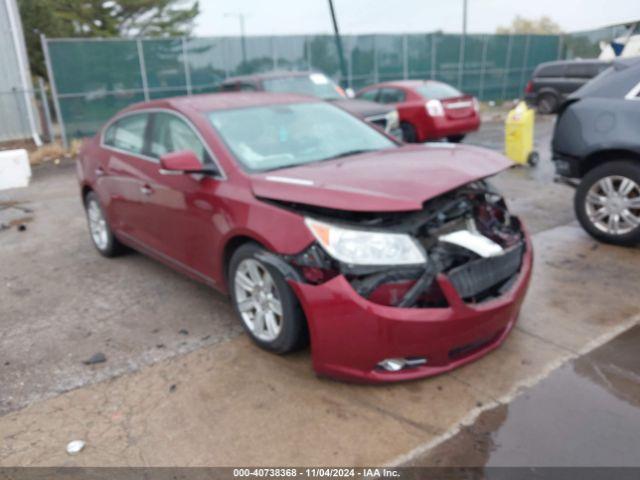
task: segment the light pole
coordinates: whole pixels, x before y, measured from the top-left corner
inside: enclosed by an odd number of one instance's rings
[[[460,42],[459,57],[458,85],[458,89],[462,88],[463,75],[464,67],[465,45],[467,30],[467,0],[463,0],[462,25],[462,33]]]
[[[333,0],[328,0],[331,16],[334,32],[335,40],[339,58],[342,81],[343,87],[346,83],[347,79],[347,72],[342,45],[341,39],[334,9]]]
[[[242,61],[244,65],[247,59],[246,50],[245,27],[245,21],[246,15],[242,13],[224,13],[224,17],[234,17],[238,19],[240,28],[241,43],[242,57]]]

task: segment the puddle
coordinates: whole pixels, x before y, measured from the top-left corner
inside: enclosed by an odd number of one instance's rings
[[[421,457],[411,461],[410,465],[441,466],[485,466],[489,467],[528,466],[548,467],[557,466],[640,466],[640,357],[637,352],[640,341],[640,326],[636,326],[599,348],[559,369],[534,387],[529,389],[510,403],[482,413],[475,423]]]

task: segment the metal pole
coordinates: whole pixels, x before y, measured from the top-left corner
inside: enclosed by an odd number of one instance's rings
[[[557,56],[557,60],[560,60],[562,57],[562,52],[564,39],[564,35],[563,34],[559,34],[558,37],[558,43]]]
[[[407,34],[403,34],[403,78],[406,80],[408,77],[408,43]]]
[[[431,79],[435,80],[436,78],[436,62],[437,48],[436,44],[437,40],[437,34],[432,32],[431,37]]]
[[[344,86],[344,82],[347,77],[347,70],[343,51],[342,44],[334,8],[333,0],[328,0],[330,11],[334,32],[336,46],[338,53],[340,65],[341,77],[341,82]]]
[[[45,119],[46,131],[47,129],[46,136],[47,140],[50,144],[53,139],[53,131],[50,111],[43,78],[38,76],[38,82],[39,90]]]
[[[354,37],[353,36],[349,36],[348,38],[349,42],[349,47],[348,51],[349,53],[347,62],[348,72],[347,84],[349,88],[354,88],[352,87],[353,83],[353,72],[352,57]]]
[[[146,71],[146,66],[144,58],[144,52],[141,39],[137,39],[136,43],[137,45],[137,49],[139,60],[139,65],[142,83],[144,97],[146,102],[150,100],[149,94],[148,81]]]
[[[507,52],[505,64],[505,74],[503,77],[503,84],[502,88],[501,99],[504,100],[506,95],[506,88],[510,74],[509,70],[510,66],[511,56],[512,45],[513,35],[509,33],[509,39],[507,48]]]
[[[486,60],[487,50],[489,35],[484,35],[483,47],[482,50],[481,65],[480,82],[478,98],[483,101],[486,65]]]
[[[275,38],[276,37],[272,36],[270,37],[271,43],[272,64],[272,66],[273,70],[277,70],[278,65],[276,48],[275,43]]]
[[[530,44],[530,38],[532,37],[528,33],[525,43],[525,48],[524,57],[519,86],[519,91],[522,91],[524,88],[525,76],[525,72],[528,68],[528,60]]]
[[[467,0],[463,0],[463,4],[462,33],[460,40],[459,58],[458,75],[458,88],[461,89],[462,85],[464,72],[465,54],[465,45],[467,29]]]
[[[188,59],[188,51],[186,43],[186,37],[182,37],[181,40],[182,46],[183,60],[185,75],[186,87],[187,91],[187,95],[191,95],[192,93],[191,77],[189,64]]]
[[[54,74],[51,64],[50,53],[48,47],[47,40],[44,34],[41,34],[40,37],[50,86],[57,120],[60,127],[60,131],[63,148],[66,150],[69,146],[66,134],[66,130],[63,117],[61,111],[58,95]],[[56,136],[52,135],[52,141]]]
[[[246,38],[245,35],[245,18],[244,14],[240,14],[238,15],[240,26],[241,41],[242,55],[243,63],[246,64],[247,60]]]
[[[378,63],[377,44],[377,40],[376,42],[377,36],[373,34],[373,57],[374,83],[378,83],[379,81]]]
[[[235,17],[239,20],[241,43],[242,59],[242,63],[246,65],[247,57],[246,43],[245,32],[245,14],[241,13],[225,13],[224,16],[227,17]]]

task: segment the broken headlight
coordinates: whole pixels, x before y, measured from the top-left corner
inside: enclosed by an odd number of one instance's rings
[[[305,218],[305,223],[318,242],[330,256],[339,261],[353,265],[417,265],[426,263],[426,256],[424,250],[414,238],[406,234],[354,229],[321,222],[310,218]]]

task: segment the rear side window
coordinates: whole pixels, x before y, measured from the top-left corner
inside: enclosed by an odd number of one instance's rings
[[[157,158],[164,154],[179,151],[189,150],[195,153],[203,164],[212,162],[204,145],[192,127],[179,117],[175,115],[167,113],[155,113],[150,138],[150,151],[151,155]]]
[[[573,78],[590,78],[594,76],[594,72],[593,65],[580,63],[573,64],[568,64],[566,68],[566,76]]]
[[[403,91],[398,89],[392,88],[383,88],[381,91],[380,97],[378,101],[385,104],[394,103],[399,103],[404,101],[405,95]]]
[[[565,72],[565,65],[561,64],[556,64],[552,65],[542,66],[535,75],[537,77],[560,77],[564,76]]]
[[[136,154],[143,154],[145,139],[145,134],[148,118],[148,114],[144,114],[136,114],[130,115],[117,121],[110,126],[105,133],[104,138],[105,145]]]
[[[357,98],[370,101],[376,101],[379,91],[379,89],[371,89],[357,95]]]

